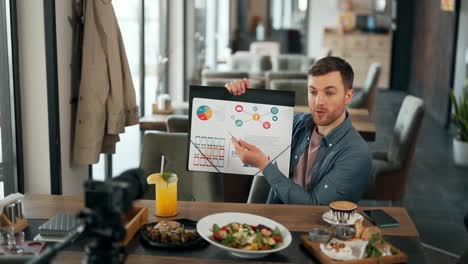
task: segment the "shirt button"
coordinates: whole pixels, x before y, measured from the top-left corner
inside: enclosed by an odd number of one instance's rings
[[[327,189],[328,187],[328,185],[324,185],[324,188]]]
[[[332,147],[332,144],[330,142],[329,147]]]
[[[297,155],[296,154],[294,158],[297,159]]]
[[[307,141],[309,141],[309,137],[307,137]]]

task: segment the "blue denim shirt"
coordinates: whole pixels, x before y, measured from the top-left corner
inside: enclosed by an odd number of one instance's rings
[[[303,204],[318,205],[328,205],[331,201],[344,200],[358,202],[364,188],[368,182],[372,169],[372,159],[371,152],[367,143],[352,126],[348,112],[344,121],[321,140],[318,154],[311,173],[313,178],[311,188],[309,192],[300,186],[295,184],[291,179],[300,156],[307,149],[312,131],[315,127],[311,113],[303,113],[294,115],[289,176],[285,176],[278,168],[276,163],[270,163],[264,169],[263,174],[271,187],[267,203]]]

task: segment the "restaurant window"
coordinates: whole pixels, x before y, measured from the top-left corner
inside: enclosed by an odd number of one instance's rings
[[[10,8],[9,1],[1,0],[0,3],[0,88],[0,198],[14,192],[18,191],[17,179],[18,169],[16,128],[15,103],[15,99],[12,60],[12,40],[10,18]]]
[[[167,1],[135,0],[115,0],[112,2],[122,35],[135,89],[137,102],[140,112],[140,116],[152,112],[152,108],[156,95],[156,91],[158,87],[165,93],[167,90],[167,63],[161,63],[167,56],[166,48],[167,44],[166,32],[167,22]],[[142,138],[138,125],[125,127],[125,133],[120,134],[120,141],[116,146],[116,153],[113,155],[100,154],[99,163],[93,166],[93,179],[104,180],[107,176],[117,176],[125,170],[139,166]]]
[[[186,37],[185,47],[185,82],[187,88],[189,84],[201,84],[201,71],[205,68],[206,54],[206,0],[189,0],[185,2],[186,17],[185,26]],[[188,90],[185,94],[188,95]]]
[[[185,2],[186,13],[185,20],[185,54],[185,73],[186,71],[185,82],[187,88],[189,84],[201,84],[201,71],[206,68],[214,69],[223,67],[229,58],[230,54],[229,44],[230,10],[231,0],[189,0]]]
[[[230,0],[207,0],[206,7],[206,66],[213,69],[218,68],[219,65],[224,65],[230,54],[229,47],[229,24],[230,14],[229,10],[230,4]]]
[[[270,16],[273,29],[301,29],[306,28],[307,13],[308,5],[307,0],[270,0]]]

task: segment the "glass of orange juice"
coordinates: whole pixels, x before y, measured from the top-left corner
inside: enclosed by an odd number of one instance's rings
[[[168,217],[177,215],[177,184],[178,178],[176,174],[168,172],[161,173],[155,173],[148,176],[147,180],[148,184],[155,184],[155,215],[162,217]]]

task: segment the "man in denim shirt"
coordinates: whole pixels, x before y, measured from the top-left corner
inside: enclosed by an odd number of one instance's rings
[[[293,124],[293,136],[291,148],[292,156],[288,178],[282,173],[274,162],[270,162],[267,156],[255,146],[244,141],[232,139],[236,151],[242,162],[260,168],[271,187],[267,203],[326,205],[333,201],[342,200],[358,202],[361,194],[371,174],[372,166],[371,152],[367,144],[352,126],[349,115],[346,110],[346,106],[350,103],[354,93],[353,86],[354,73],[350,65],[342,59],[337,57],[325,57],[314,64],[308,72],[308,100],[311,113],[295,114]],[[226,84],[226,88],[234,95],[244,94],[251,83],[245,79]]]

